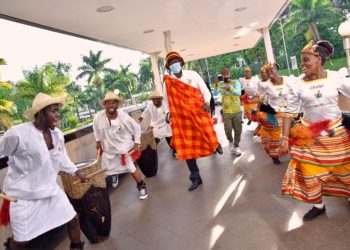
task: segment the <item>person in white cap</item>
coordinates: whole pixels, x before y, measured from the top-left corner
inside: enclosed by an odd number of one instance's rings
[[[82,181],[86,180],[85,176],[77,172],[77,168],[71,161],[66,153],[63,134],[57,127],[59,120],[59,108],[65,103],[65,98],[61,97],[54,98],[46,94],[38,93],[35,98],[30,109],[24,113],[24,117],[28,119],[34,119],[34,121],[12,126],[0,139],[0,155],[9,156],[8,167],[8,171],[3,184],[4,193],[9,196],[16,198],[17,202],[10,202],[10,223],[13,234],[13,239],[9,238],[5,245],[9,249],[22,249],[27,245],[29,241],[46,232],[52,229],[67,223],[68,227],[68,234],[71,241],[70,249],[84,249],[84,243],[80,239],[80,232],[79,221],[76,214],[65,193],[56,182],[57,176],[59,171],[64,171],[70,174],[79,177]]]
[[[142,200],[148,198],[148,193],[145,182],[143,180],[140,171],[135,168],[134,159],[130,156],[125,156],[125,164],[123,164],[123,155],[127,155],[131,150],[136,151],[140,151],[140,144],[141,130],[140,125],[125,112],[117,109],[124,103],[124,99],[109,91],[105,96],[106,97],[98,102],[105,109],[100,111],[95,115],[93,123],[94,134],[96,139],[96,148],[103,151],[101,166],[108,169],[106,173],[114,177],[112,182],[116,188],[117,179],[118,174],[125,173],[130,173],[136,182],[139,193],[139,198]]]
[[[148,99],[152,101],[148,103],[148,104],[146,108],[139,119],[140,123],[144,118],[145,117],[150,116],[151,120],[150,125],[150,129],[152,129],[157,144],[159,143],[160,139],[165,138],[169,146],[173,151],[173,156],[176,157],[176,153],[175,149],[170,146],[172,132],[171,129],[171,125],[166,122],[166,111],[164,105],[162,104],[163,96],[157,91],[153,91],[150,95]]]

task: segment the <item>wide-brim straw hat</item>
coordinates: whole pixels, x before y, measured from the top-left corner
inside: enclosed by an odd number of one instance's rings
[[[169,61],[174,58],[178,58],[182,64],[182,65],[184,64],[184,60],[183,59],[178,52],[172,51],[168,53],[167,52],[166,59],[166,64],[165,66],[168,70],[170,66],[169,63]]]
[[[105,108],[105,103],[106,101],[115,100],[119,102],[117,103],[121,105],[125,103],[125,100],[123,98],[112,92],[107,92],[104,99],[99,100],[99,104],[104,108]]]
[[[148,98],[150,100],[159,98],[163,98],[163,96],[157,91],[153,91]]]
[[[42,93],[38,93],[35,97],[32,103],[32,107],[28,110],[23,113],[25,114],[23,114],[26,119],[33,119],[36,113],[37,113],[41,110],[50,105],[57,104],[60,106],[58,107],[62,107],[66,101],[66,96],[60,97],[52,97],[49,95]]]

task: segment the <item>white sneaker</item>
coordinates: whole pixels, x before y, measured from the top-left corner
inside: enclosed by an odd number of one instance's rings
[[[242,154],[239,148],[240,147],[234,147],[233,153],[237,156],[240,156]]]
[[[229,142],[229,149],[231,153],[234,153],[234,146],[233,142]]]
[[[148,192],[146,187],[142,187],[144,188],[141,188],[139,192],[140,192],[140,197],[139,195],[140,200],[143,200],[147,198],[148,196]]]
[[[119,180],[119,175],[113,175],[112,178],[112,187],[116,188],[118,186]]]

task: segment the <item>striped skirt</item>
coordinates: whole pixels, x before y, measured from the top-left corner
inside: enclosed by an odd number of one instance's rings
[[[259,133],[261,137],[261,142],[267,154],[274,158],[279,158],[280,156],[280,148],[282,136],[282,127],[283,117],[280,113],[275,115],[278,123],[278,127],[275,127],[268,122],[266,121],[268,120],[263,119],[261,114],[265,112],[259,112],[258,115],[258,119],[259,121],[262,125],[260,130]]]
[[[254,109],[256,112],[259,101],[257,98],[251,98],[253,99],[246,98],[246,100],[244,104],[244,118],[247,119],[251,120],[252,112]]]
[[[292,146],[290,153],[292,158],[284,177],[282,185],[282,194],[289,195],[298,200],[310,203],[322,203],[322,195],[336,196],[341,197],[350,197],[350,134],[339,122],[331,127],[334,127],[332,136],[324,135],[317,137],[313,144],[305,147],[296,146]]]

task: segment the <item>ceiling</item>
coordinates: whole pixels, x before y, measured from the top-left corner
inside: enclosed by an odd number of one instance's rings
[[[186,61],[203,58],[254,47],[261,37],[259,30],[270,26],[276,17],[286,8],[290,1],[282,0],[273,0],[267,1],[255,0],[125,0],[10,0],[1,0],[0,9],[0,17],[11,20],[94,40],[141,51],[148,53],[160,52],[160,56],[165,57],[165,46],[164,31],[170,31],[171,45],[172,50],[179,51]],[[97,9],[104,6],[113,6],[113,10],[106,12],[98,12]],[[147,33],[150,29],[154,32]]]

